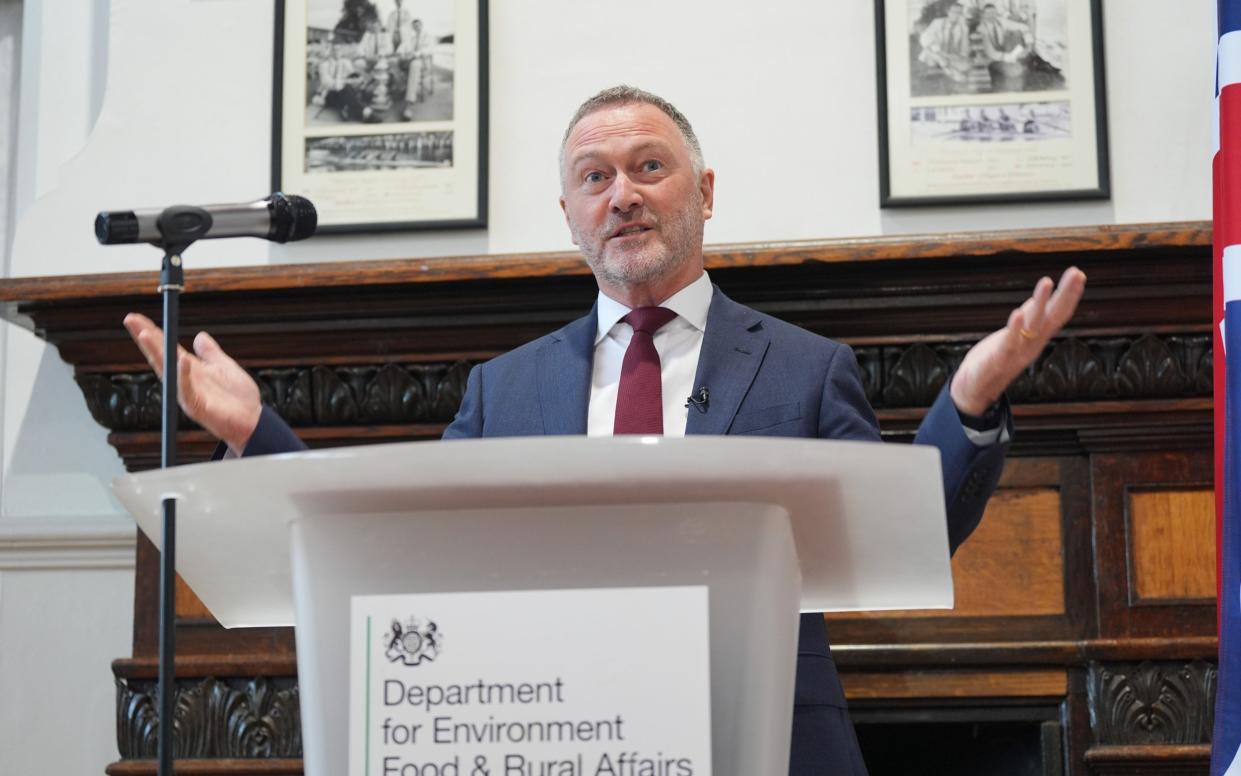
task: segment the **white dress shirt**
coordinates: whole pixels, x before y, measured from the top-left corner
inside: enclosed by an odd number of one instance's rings
[[[693,384],[696,373],[713,291],[710,279],[705,271],[696,280],[659,305],[674,311],[678,315],[654,335],[654,344],[661,361],[664,437],[684,437],[688,414],[687,401],[696,388]],[[632,327],[620,320],[632,309],[600,292],[597,304],[597,326],[588,414],[588,436],[609,436],[613,434],[617,398],[622,362],[633,332]],[[987,446],[1008,439],[1007,428],[1000,427],[982,432],[963,426],[964,433],[976,446]]]
[[[688,413],[687,398],[692,394],[713,288],[707,273],[703,272],[698,279],[658,305],[674,311],[677,316],[655,333],[653,340],[661,361],[664,436],[684,437]],[[622,362],[633,332],[632,327],[620,321],[631,309],[600,292],[597,307],[598,316],[587,429],[588,436],[612,436]]]

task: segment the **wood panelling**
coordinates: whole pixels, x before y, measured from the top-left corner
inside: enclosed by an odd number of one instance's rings
[[[1214,491],[1207,488],[1179,489],[1129,489],[1127,509],[1128,515],[1131,590],[1135,602],[1196,600],[1210,603],[1216,596],[1216,536]]]
[[[261,760],[249,759],[179,759],[174,761],[174,773],[196,776],[265,776],[269,773],[273,776],[292,776],[303,773],[303,760],[298,759],[265,759]],[[157,761],[153,759],[146,760],[126,760],[113,763],[106,768],[106,773],[110,776],[154,776],[157,772]]]
[[[974,667],[1012,665],[1035,666],[1065,666],[1084,665],[1092,661],[1179,660],[1214,660],[1218,651],[1218,640],[1213,637],[1190,637],[1169,635],[1159,638],[1113,639],[1092,638],[1075,641],[1003,641],[960,643],[887,644],[849,644],[836,641],[831,648],[837,666],[860,669],[924,668],[938,665],[970,666]],[[154,675],[154,663],[146,660],[143,664]]]
[[[1088,766],[1089,772],[1098,776],[1208,776],[1211,745],[1199,745],[1099,746],[1090,748],[1085,752],[1084,759]]]
[[[215,677],[287,677],[296,676],[296,657],[290,652],[253,652],[242,654],[233,654],[221,650],[209,655],[197,655],[177,654],[176,659],[176,679]],[[119,679],[129,680],[154,679],[158,678],[158,656],[115,659],[112,664],[113,674]]]
[[[1019,671],[918,671],[896,672],[844,672],[840,676],[848,700],[1023,697],[1063,697],[1069,688],[1065,670],[1040,669]]]
[[[1215,693],[1219,682],[1218,666],[1212,661],[1196,660],[1157,661],[1143,660],[1139,662],[1091,662],[1088,671],[1088,692],[1091,710],[1091,725],[1095,743],[1099,745],[1195,745],[1209,742],[1212,735]]]
[[[260,760],[300,758],[303,752],[301,720],[300,688],[296,677],[208,677],[201,678],[177,678],[174,690],[178,724],[173,736],[175,757],[200,759],[239,758]],[[117,681],[118,707],[116,741],[122,759],[141,760],[157,757],[160,721],[157,709],[160,684],[157,679],[127,679]]]
[[[826,616],[834,644],[939,642],[946,638],[952,641],[1047,643],[1083,637],[1092,629],[1094,587],[1090,571],[1088,475],[1082,461],[1073,458],[1010,457],[998,487],[978,528],[958,550],[953,559],[956,608],[950,611],[937,610],[836,614]]]
[[[1041,275],[1056,275],[1073,262],[1089,274],[1089,289],[1068,334],[1093,336],[1157,332],[1210,332],[1209,309],[1189,301],[1209,297],[1211,288],[1209,224],[1193,223],[1124,226],[709,247],[705,256],[714,281],[734,299],[819,333],[855,343],[935,341],[979,336],[1000,326]],[[483,356],[504,351],[563,325],[588,309],[598,289],[576,255],[467,257],[462,258],[196,270],[191,250],[182,310],[185,333],[208,328],[228,352],[245,365],[329,363],[321,359],[348,358],[355,364],[405,354],[433,360]],[[79,373],[141,371],[147,367],[118,323],[130,309],[160,316],[153,272],[7,280],[0,283],[0,314],[43,335]],[[195,252],[221,248],[204,242]]]
[[[185,581],[178,574],[176,578],[175,599],[175,612],[178,620],[215,621],[211,613]]]
[[[773,268],[825,262],[844,264],[911,259],[954,260],[1002,255],[1126,255],[1154,250],[1181,249],[1184,254],[1204,249],[1209,255],[1211,244],[1210,222],[1182,222],[903,236],[705,246],[707,269]],[[388,287],[401,284],[540,278],[590,275],[578,252],[537,253],[283,265],[276,271],[266,265],[223,269],[186,270],[186,285],[189,292],[200,293],[325,288]],[[155,294],[158,272],[66,277],[18,278],[0,284],[0,302],[77,300],[83,297]],[[158,267],[158,253],[152,251],[153,265]]]
[[[957,610],[832,617],[828,628],[848,694],[870,713],[915,710],[929,720],[952,710],[993,716],[1059,708],[1067,776],[1091,773],[1192,772],[1203,750],[1156,747],[1102,749],[1090,726],[1109,698],[1129,697],[1121,677],[1133,677],[1133,698],[1187,676],[1202,678],[1177,706],[1204,712],[1216,647],[1214,605],[1200,595],[1212,585],[1201,573],[1211,457],[1213,367],[1209,223],[1188,223],[711,246],[704,257],[714,283],[741,303],[854,346],[864,385],[889,441],[910,440],[929,403],[974,341],[1001,325],[1038,279],[1076,263],[1090,276],[1086,294],[1070,325],[1011,387],[1017,429],[1001,485],[981,526],[956,557]],[[579,256],[567,253],[194,270],[194,251],[227,250],[223,243],[198,246],[190,254],[182,314],[185,333],[207,328],[259,381],[265,396],[314,447],[436,436],[450,417],[469,366],[558,328],[587,311],[598,290]],[[157,463],[157,383],[118,323],[128,310],[160,315],[154,273],[0,280],[0,316],[36,331],[71,365],[89,408],[131,470]],[[267,688],[295,688],[295,642],[289,628],[222,630],[183,588],[179,600],[177,681],[256,698]],[[118,718],[142,742],[153,720],[121,702],[151,692],[155,672],[158,557],[149,541],[138,538],[133,657],[117,662]],[[290,753],[253,749],[252,759],[187,761],[180,770],[202,773],[299,773]],[[153,773],[144,748],[130,745],[110,773]],[[184,425],[184,459],[204,458],[215,446],[205,433]],[[406,387],[417,402],[370,402],[369,395],[404,396]],[[1158,691],[1141,703],[1168,705]],[[196,734],[213,724],[195,717]]]
[[[995,493],[979,526],[952,558],[956,596],[955,616],[1001,616],[1064,614],[1063,547],[1061,537],[1061,502],[1058,490],[1051,488],[1002,488]]]
[[[1044,487],[1001,488],[991,498],[981,524],[952,558],[955,604],[953,610],[914,610],[876,613],[876,617],[999,617],[1057,615],[1065,612],[1063,550],[1061,531],[1061,501],[1058,489]]]
[[[1135,587],[1144,569],[1147,584],[1158,590],[1189,583],[1177,581],[1195,572],[1178,567],[1174,572],[1166,564],[1204,556],[1201,548],[1189,550],[1153,538],[1145,540],[1142,560],[1132,554],[1132,494],[1200,493],[1176,507],[1180,516],[1192,515],[1191,521],[1200,526],[1207,513],[1202,501],[1209,486],[1203,483],[1214,472],[1210,450],[1191,452],[1103,453],[1091,456],[1094,539],[1100,637],[1110,638],[1158,637],[1171,635],[1208,636],[1215,634],[1214,584],[1209,595],[1202,599],[1168,598],[1142,598]],[[1160,524],[1173,519],[1171,502],[1182,497],[1174,496],[1162,507],[1159,501],[1140,501],[1144,536]],[[1205,564],[1214,565],[1213,550]],[[1173,540],[1185,533],[1178,527]],[[1199,533],[1210,528],[1199,527],[1191,529]],[[1202,581],[1192,583],[1201,589]]]
[[[266,666],[277,665],[292,665],[295,652],[293,629],[281,627],[223,629],[214,620],[178,617],[176,642],[179,676],[183,659],[192,665],[205,656],[213,656],[224,666],[237,666],[255,663]],[[135,595],[133,615],[134,630],[133,653],[135,658],[152,658],[158,654],[159,578],[159,552],[140,530],[137,535],[135,565]],[[237,675],[232,671],[222,667],[217,671],[210,672],[220,675]],[[271,674],[275,669],[268,667],[264,671]]]

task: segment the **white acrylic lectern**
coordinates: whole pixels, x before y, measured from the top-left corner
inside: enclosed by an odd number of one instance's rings
[[[178,571],[225,627],[295,625],[306,774],[316,776],[346,773],[349,683],[349,610],[351,595],[499,590],[576,589],[707,585],[709,600],[712,759],[715,776],[778,774],[787,770],[799,611],[946,608],[952,606],[952,586],[938,451],[930,447],[766,438],[543,437],[410,443],[346,448],[188,466],[122,477],[116,483],[117,496],[158,544],[160,500],[170,493],[178,498]]]

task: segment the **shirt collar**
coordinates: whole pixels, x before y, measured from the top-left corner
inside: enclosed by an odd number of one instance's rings
[[[670,309],[691,326],[699,331],[704,332],[713,291],[713,286],[705,270],[697,279],[658,305]],[[597,329],[594,342],[597,346],[631,309],[600,291],[597,303]]]

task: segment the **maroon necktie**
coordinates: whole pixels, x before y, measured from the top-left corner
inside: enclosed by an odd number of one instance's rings
[[[621,320],[633,327],[633,334],[622,363],[614,424],[614,434],[663,434],[663,419],[661,366],[659,356],[653,342],[653,334],[677,316],[673,311],[660,307],[641,307],[633,310]]]

